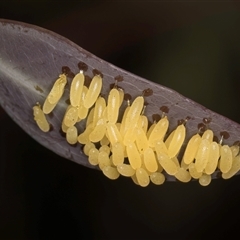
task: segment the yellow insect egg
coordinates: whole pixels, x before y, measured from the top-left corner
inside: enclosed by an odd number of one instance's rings
[[[95,75],[92,80],[90,84],[89,89],[86,95],[84,102],[84,106],[87,108],[89,108],[93,106],[93,105],[96,101],[101,91],[102,87],[102,77],[99,75]]]
[[[89,155],[88,160],[90,164],[95,166],[98,165],[98,160],[99,150],[94,147],[95,148],[91,148],[89,151]]]
[[[109,146],[105,145],[102,145],[99,149],[100,152],[103,151],[107,153],[109,155],[110,154],[110,150]]]
[[[143,154],[143,153],[147,148],[148,150],[148,140],[145,133],[144,132],[142,128],[137,127],[136,130],[136,143],[138,150],[141,153],[139,154]]]
[[[122,144],[118,142],[114,144],[113,144],[111,149],[112,153],[112,160],[114,165],[117,166],[120,164],[123,164],[124,160],[124,149]]]
[[[125,131],[132,128],[137,123],[142,110],[143,109],[144,99],[142,96],[140,96],[135,99],[130,107],[130,108],[126,116],[125,123]]]
[[[209,140],[205,139],[202,139],[197,152],[196,157],[195,166],[197,171],[199,172],[203,172],[207,164],[207,162],[209,158],[210,144]]]
[[[138,126],[140,129],[141,127],[146,136],[147,137],[146,133],[147,135],[148,123],[148,118],[144,115],[140,115],[138,122]]]
[[[158,154],[164,154],[168,156],[168,150],[164,142],[162,141],[164,140],[158,140],[155,145],[155,150],[158,156]]]
[[[90,149],[95,148],[95,145],[93,143],[89,142],[87,143],[85,144],[87,145],[84,145],[83,151],[85,155],[89,156],[89,153]]]
[[[86,96],[86,94],[88,90],[89,89],[85,86],[83,86],[81,97],[78,109],[78,115],[79,119],[85,119],[87,117],[88,111],[89,109],[85,107],[84,106],[84,100]]]
[[[106,108],[106,102],[104,98],[103,97],[99,97],[96,102],[95,105],[93,116],[93,121],[94,125],[96,124],[99,119],[103,118],[104,111]]]
[[[178,158],[176,156],[170,159],[176,164],[177,168],[180,168],[180,164]],[[182,168],[183,168],[183,167],[182,166]],[[185,168],[184,167],[184,169],[185,169]]]
[[[119,95],[119,109],[122,104],[124,97],[124,93],[123,89],[119,88],[118,87]]]
[[[202,172],[197,172],[195,165],[195,163],[191,162],[193,163],[190,163],[188,168],[189,170],[189,172],[192,178],[197,179],[198,179],[202,176]]]
[[[136,185],[140,185],[139,184],[135,173],[132,177],[131,175],[131,178]]]
[[[107,133],[109,140],[112,145],[118,142],[122,143],[122,137],[116,125],[114,124],[108,123],[107,126]]]
[[[56,106],[57,104],[57,102],[53,104],[50,103],[47,98],[46,98],[43,105],[43,109],[42,109],[45,114],[47,114],[51,113]]]
[[[125,110],[122,118],[120,130],[121,135],[124,136],[125,132],[125,127],[126,117],[128,113],[129,109],[130,111],[130,106],[128,106]]]
[[[125,163],[117,165],[117,169],[119,173],[123,176],[128,177],[130,177],[134,175],[136,171],[130,166],[132,165],[127,164],[123,164]]]
[[[64,91],[64,88],[67,82],[67,79],[65,74],[60,74],[59,77],[54,84],[50,92],[47,97],[47,101],[48,100],[50,104],[54,104],[58,102],[62,96]]]
[[[90,111],[86,121],[86,127],[91,123],[93,123],[93,119],[95,108],[93,107]]]
[[[79,106],[79,105],[81,98],[82,93],[84,84],[84,80],[85,78],[83,72],[84,71],[80,71],[80,73],[76,74],[72,81],[70,89],[70,101],[71,105],[75,107]]]
[[[67,127],[64,123],[63,121],[61,127],[61,128],[64,133],[66,133],[68,128],[70,127]]]
[[[209,154],[209,158],[206,166],[204,171],[205,171],[206,174],[211,175],[215,171],[217,167],[220,154],[219,148],[219,144],[215,142],[211,142],[210,147]]]
[[[235,145],[231,146],[230,148],[232,152],[232,156],[235,157],[239,154],[239,146]]]
[[[235,175],[240,169],[240,155],[239,155],[235,157],[234,156],[231,169],[227,172],[226,173],[222,173],[222,178],[224,179],[228,179]]]
[[[229,146],[227,145],[223,145],[222,147],[221,145],[220,151],[220,155],[219,166],[220,170],[222,173],[226,173],[230,170],[232,166],[232,162],[233,158],[232,156],[232,152]]]
[[[167,148],[168,149],[171,142],[175,133],[176,129],[172,131],[170,135],[169,135],[165,141],[165,144]]]
[[[110,144],[108,137],[107,139],[106,135],[100,140],[100,144],[101,146],[108,145],[109,145],[109,142]]]
[[[150,178],[151,182],[155,184],[156,185],[160,185],[164,183],[165,181],[165,177],[162,173],[158,172],[155,172],[150,174]]]
[[[210,184],[211,182],[211,175],[208,175],[204,173],[205,174],[201,174],[203,175],[199,178],[199,184],[203,186],[206,186]]]
[[[136,170],[136,169],[141,167],[142,163],[142,161],[139,153],[135,144],[136,143],[130,143],[130,144],[126,146],[127,155],[128,155],[129,162],[132,168]]]
[[[148,140],[149,138],[149,137],[151,134],[156,125],[156,123],[153,123],[147,131],[147,135],[146,133]]]
[[[105,119],[99,119],[94,129],[90,134],[89,136],[89,140],[92,142],[98,142],[102,139],[103,139],[104,136],[106,132],[106,123]]]
[[[117,122],[118,118],[119,110],[119,105],[120,99],[119,92],[116,88],[112,88],[110,92],[108,97],[107,110],[107,121],[108,121],[113,124]]]
[[[154,153],[152,149],[153,148],[147,148],[144,152],[143,158],[144,162],[144,164],[147,170],[152,173],[157,171],[158,170],[158,166],[156,158]]]
[[[186,129],[184,125],[182,124],[178,126],[177,129],[176,129],[171,142],[170,143],[168,150],[169,157],[172,158],[176,156],[180,150],[181,147],[184,141],[186,133]]]
[[[168,129],[169,123],[169,122],[166,116],[163,118],[156,124],[149,137],[149,146],[154,147],[156,142],[156,141],[161,140],[163,139]]]
[[[50,126],[42,110],[39,105],[37,105],[33,107],[33,111],[34,119],[36,122],[39,128],[44,132],[48,132],[50,130]]]
[[[78,135],[77,128],[74,126],[72,126],[68,128],[66,134],[66,139],[69,144],[73,144],[77,143],[77,139]]]
[[[190,181],[191,180],[191,176],[189,172],[183,168],[179,168],[176,174],[175,175],[176,178],[180,181],[186,183]]]
[[[186,164],[183,160],[183,158],[180,165],[180,166],[186,170],[188,169],[189,165],[190,164]],[[177,158],[176,156],[175,158]]]
[[[68,108],[66,112],[63,120],[64,124],[68,127],[70,127],[76,124],[76,123],[78,119],[78,108],[71,106],[72,107]]]
[[[110,161],[108,153],[104,151],[100,151],[98,155],[98,161],[99,167],[101,170],[105,167],[107,166],[111,166],[111,159]]]
[[[107,166],[105,168],[104,166],[102,170],[105,176],[112,180],[114,180],[118,178],[120,174],[119,173],[116,168],[117,167]]]
[[[205,131],[202,136],[202,139],[206,139],[210,141],[211,143],[213,140],[213,131],[208,129],[208,130]]]
[[[136,141],[137,135],[136,137],[136,133],[137,129],[134,127],[129,129],[128,129],[125,134],[124,136],[123,143],[125,146],[126,146]]]
[[[188,164],[192,163],[196,155],[198,149],[201,142],[201,136],[199,134],[195,134],[189,141],[187,145],[186,149],[184,153],[183,159],[186,164]]]
[[[175,164],[173,160],[168,157],[170,156],[163,154],[165,153],[159,153],[157,154],[158,160],[160,164],[166,172],[170,175],[175,175],[177,173],[178,169],[177,165]]]
[[[86,144],[90,142],[89,137],[90,133],[92,132],[94,128],[93,127],[93,123],[90,123],[85,130],[85,131],[78,136],[78,142],[82,144]]]
[[[145,169],[141,168],[137,168],[136,171],[136,177],[138,182],[140,186],[145,187],[149,185],[150,181],[149,176]]]

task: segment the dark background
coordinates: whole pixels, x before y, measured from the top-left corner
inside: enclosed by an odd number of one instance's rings
[[[227,180],[215,180],[207,187],[200,187],[197,181],[186,184],[168,182],[161,186],[152,186],[141,188],[133,184],[130,179],[121,178],[116,181],[110,181],[100,172],[86,168],[59,157],[41,146],[25,133],[0,108],[0,239],[54,239],[58,238],[79,239],[203,239],[227,237],[232,233],[238,234],[239,222],[237,217],[240,213],[240,176]],[[240,117],[238,103],[240,99],[240,2],[190,2],[166,1],[162,2],[126,1],[89,2],[77,1],[26,1],[0,1],[0,17],[34,24],[54,31],[68,38],[90,52],[105,60],[134,73],[172,88],[213,110],[240,123]]]

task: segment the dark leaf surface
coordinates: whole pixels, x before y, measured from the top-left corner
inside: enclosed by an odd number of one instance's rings
[[[232,144],[239,139],[240,133],[240,125],[216,113],[211,111],[174,91],[159,84],[149,81],[125,71],[98,58],[62,36],[39,27],[23,23],[5,20],[0,20],[0,101],[1,105],[4,109],[19,126],[37,141],[54,152],[68,159],[88,167],[93,167],[88,162],[86,157],[83,153],[80,145],[76,146],[70,146],[59,132],[63,116],[67,106],[66,101],[68,98],[68,89],[53,113],[48,117],[49,121],[54,129],[47,134],[40,131],[33,119],[32,108],[36,102],[43,103],[54,82],[62,71],[63,66],[68,66],[75,75],[79,71],[78,62],[84,62],[89,67],[85,74],[92,78],[94,69],[96,69],[102,73],[104,81],[102,95],[106,97],[109,91],[110,84],[114,83],[114,78],[119,75],[123,77],[123,81],[118,84],[122,88],[134,98],[142,94],[143,90],[150,88],[154,93],[150,96],[146,97],[147,107],[145,113],[152,122],[152,114],[161,114],[160,107],[165,106],[169,108],[168,116],[170,123],[170,131],[174,129],[177,125],[178,120],[189,118],[187,125],[187,136],[185,144],[189,138],[198,131],[199,124],[203,124],[205,118],[211,119],[210,127],[214,132],[215,136],[220,140],[222,131],[229,133],[229,138],[224,140],[224,144]],[[79,123],[79,130],[83,131],[84,125]],[[68,79],[70,84],[71,78]]]

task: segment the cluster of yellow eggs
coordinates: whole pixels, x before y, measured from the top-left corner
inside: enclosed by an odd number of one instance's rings
[[[129,102],[120,121],[119,110],[124,98],[124,91],[116,85],[110,91],[107,100],[100,96],[102,85],[102,77],[99,75],[95,75],[92,80],[89,87],[84,86],[85,78],[83,71],[81,71],[73,78],[70,89],[70,104],[67,108],[62,123],[62,131],[66,133],[66,139],[69,144],[75,144],[79,143],[84,145],[83,150],[88,157],[89,163],[93,165],[97,165],[108,178],[113,179],[117,179],[120,175],[131,178],[137,184],[143,187],[148,186],[150,182],[159,185],[163,184],[165,180],[165,174],[173,176],[181,182],[189,182],[192,178],[197,179],[202,186],[207,186],[211,181],[211,175],[218,169],[224,179],[228,179],[237,173],[240,169],[240,163],[239,146],[235,145],[230,147],[219,142],[213,141],[213,134],[212,130],[208,129],[200,136],[198,132],[189,140],[183,155],[182,159],[178,159],[178,155],[182,147],[186,134],[185,122],[181,123],[166,139],[166,135],[169,126],[169,122],[165,112],[162,113],[162,117],[159,121],[155,121],[149,128],[148,123],[148,119],[144,114],[144,97],[140,96],[134,99],[132,103]],[[42,110],[39,104],[33,107],[34,118],[40,129],[45,132],[49,131],[50,127],[45,115],[53,111],[63,94],[67,82],[67,78],[65,74],[61,74],[54,84],[43,105]],[[86,126],[85,131],[79,134],[77,126],[77,123],[86,118]]]

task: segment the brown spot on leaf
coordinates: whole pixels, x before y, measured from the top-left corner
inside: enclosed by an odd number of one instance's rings
[[[167,106],[164,106],[160,107],[160,110],[164,113],[168,113],[169,112],[169,108]]]
[[[226,131],[222,131],[221,133],[220,131],[220,137],[221,135],[224,139],[228,139],[230,136],[230,134]]]
[[[153,94],[153,90],[149,88],[144,90],[143,89],[142,95],[145,97],[151,96]]]
[[[123,76],[119,75],[114,78],[117,82],[122,82],[123,80]]]
[[[103,74],[98,70],[97,69],[93,69],[92,72],[94,76],[96,75],[100,75],[103,79]]]

